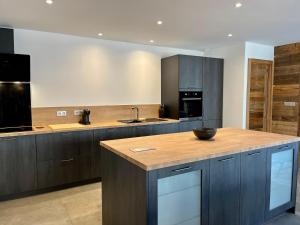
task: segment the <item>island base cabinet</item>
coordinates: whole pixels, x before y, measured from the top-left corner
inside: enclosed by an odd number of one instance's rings
[[[246,152],[241,154],[241,225],[259,225],[263,224],[264,220],[265,199],[266,195],[266,179],[267,149],[254,150],[256,151]]]
[[[298,150],[299,146],[298,143],[294,143],[272,148],[268,151],[267,162],[267,196],[266,213],[266,219],[270,219],[278,215],[283,213],[288,210],[295,208],[296,202],[297,181],[298,165],[297,167],[298,159]]]
[[[240,225],[240,160],[240,153],[235,155],[231,155],[210,160],[210,174],[209,197],[209,225]]]
[[[154,209],[157,204],[157,220],[155,216],[151,224],[152,225],[156,224],[159,225],[203,225],[208,224],[208,200],[207,196],[208,178],[208,161],[203,162],[187,164],[160,170],[156,173],[156,179],[154,179],[154,183],[151,187],[155,189],[152,193],[157,193],[157,196],[149,196],[151,200],[158,198],[152,202]]]

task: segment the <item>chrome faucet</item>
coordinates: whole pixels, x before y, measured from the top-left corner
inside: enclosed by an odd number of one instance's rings
[[[139,120],[139,108],[136,106],[131,108],[132,111],[136,110],[136,119],[134,120]]]

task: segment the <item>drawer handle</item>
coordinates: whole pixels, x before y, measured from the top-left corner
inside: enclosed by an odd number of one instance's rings
[[[70,159],[61,160],[62,164],[63,163],[74,161],[74,158],[70,158]]]
[[[187,166],[182,168],[172,170],[172,172],[179,172],[191,169],[191,166]]]
[[[278,149],[282,150],[286,150],[292,148],[289,146],[285,146]]]
[[[5,141],[14,141],[18,139],[16,138],[6,138],[1,140]]]
[[[255,152],[253,153],[249,153],[248,156],[252,156],[259,155],[262,153],[260,152]]]
[[[229,161],[234,159],[234,157],[228,157],[230,158],[220,159],[219,162],[224,162]]]

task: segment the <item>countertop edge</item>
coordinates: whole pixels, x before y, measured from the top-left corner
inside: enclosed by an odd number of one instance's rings
[[[292,137],[291,135],[291,139],[275,142],[269,144],[259,145],[247,148],[241,149],[231,150],[231,151],[226,153],[226,152],[219,154],[215,154],[207,155],[207,157],[200,157],[174,161],[165,163],[163,165],[159,164],[154,164],[150,166],[148,166],[124,154],[113,148],[101,141],[100,142],[100,146],[101,146],[128,161],[146,171],[150,171],[179,165],[205,160],[231,155],[241,153],[252,151],[259,149],[265,149],[270,148],[276,146],[300,142],[300,137]]]

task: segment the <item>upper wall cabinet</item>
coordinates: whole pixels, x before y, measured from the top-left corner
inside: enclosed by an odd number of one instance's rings
[[[179,58],[179,89],[184,90],[197,90],[202,89],[203,73],[203,64],[204,58],[195,56],[190,56],[180,55]]]

